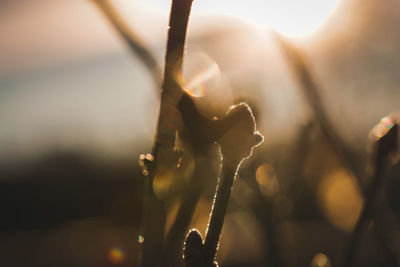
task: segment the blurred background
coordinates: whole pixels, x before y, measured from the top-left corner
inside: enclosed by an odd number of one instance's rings
[[[250,104],[256,116],[259,130],[266,139],[252,158],[243,163],[235,184],[224,228],[218,260],[221,266],[342,266],[348,242],[362,207],[370,180],[369,131],[386,115],[400,110],[400,49],[400,2],[393,0],[274,1],[270,0],[227,1],[198,0],[193,3],[184,68],[185,87],[205,116],[222,117],[230,105],[243,101]],[[143,212],[143,179],[138,163],[139,154],[151,152],[159,106],[159,92],[149,71],[132,51],[93,1],[0,0],[0,258],[3,266],[135,266],[142,240],[138,239]],[[400,230],[398,221],[400,201],[399,165],[386,170],[378,216],[363,236],[357,266],[400,266]],[[170,1],[111,0],[121,16],[154,56],[159,68],[163,68]],[[212,181],[198,204],[191,224],[204,235],[216,182]],[[287,50],[287,45],[298,52],[303,62],[300,66]],[[172,201],[167,203],[170,221],[177,209]],[[306,70],[308,81],[299,77],[299,72]],[[172,182],[167,191],[174,192]]]

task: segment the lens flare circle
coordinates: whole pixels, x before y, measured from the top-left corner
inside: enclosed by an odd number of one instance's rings
[[[183,68],[183,73],[179,76],[180,82],[183,86],[184,90],[190,95],[194,97],[203,97],[212,93],[213,91],[218,90],[221,84],[221,73],[220,69],[218,65],[211,57],[206,54],[202,52],[194,51],[189,51],[185,57]]]

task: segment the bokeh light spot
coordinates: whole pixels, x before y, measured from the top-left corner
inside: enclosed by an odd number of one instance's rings
[[[124,262],[125,256],[124,252],[119,248],[114,248],[109,251],[108,256],[109,262],[112,264],[120,264]]]
[[[182,163],[182,158],[181,155],[178,159],[177,166],[177,168],[180,168]]]
[[[354,177],[350,173],[343,169],[339,169],[325,176],[318,187],[318,201],[326,218],[335,226],[345,231],[351,231],[356,223],[362,208],[363,200]]]
[[[329,260],[328,256],[322,253],[319,253],[315,255],[310,265],[310,267],[332,267],[331,261]]]
[[[260,166],[259,166],[256,171],[256,179],[260,190],[264,195],[269,196],[275,195],[279,190],[280,186],[278,181],[277,178],[275,170],[272,165],[268,164],[264,164]]]
[[[163,200],[167,199],[168,193],[169,193],[173,178],[173,172],[168,170],[164,169],[166,170],[159,170],[157,174],[155,176],[153,182],[153,188],[154,192],[158,199]]]
[[[138,243],[142,244],[144,241],[144,236],[140,235],[138,237]]]
[[[145,157],[147,160],[152,162],[153,160],[154,162],[154,156],[151,154],[147,154]]]

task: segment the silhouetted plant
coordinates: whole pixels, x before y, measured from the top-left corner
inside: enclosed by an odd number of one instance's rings
[[[255,121],[250,109],[246,104],[242,103],[231,108],[224,119],[216,120],[209,120],[202,116],[189,96],[182,89],[177,78],[181,72],[184,50],[187,24],[192,1],[182,0],[173,0],[171,9],[165,68],[162,89],[160,112],[156,139],[152,155],[155,155],[155,162],[149,166],[145,164],[146,156],[141,162],[144,174],[148,180],[148,188],[152,184],[156,171],[162,167],[173,168],[176,164],[176,157],[174,157],[175,133],[179,129],[177,118],[177,107],[181,115],[183,124],[188,134],[188,140],[196,155],[201,154],[210,145],[216,141],[220,144],[223,158],[222,173],[219,182],[204,246],[204,252],[202,256],[205,263],[213,261],[216,253],[232,185],[239,166],[243,158],[250,156],[252,148],[262,141],[262,136],[255,131]],[[146,242],[144,246],[142,264],[144,266],[157,266],[161,264],[163,258],[169,259],[168,264],[175,265],[179,263],[181,245],[190,220],[195,206],[198,200],[198,195],[189,192],[185,195],[176,220],[166,240],[165,249],[162,240],[163,233],[162,229],[165,222],[165,209],[162,202],[156,199],[153,191],[149,190],[147,197],[147,203],[144,235]],[[157,75],[154,71],[154,59],[138,38],[124,27],[110,4],[105,0],[96,1],[108,17],[132,48],[149,68]],[[174,254],[176,251],[178,255],[161,255],[161,257],[152,257],[155,252],[166,254]],[[194,176],[200,175],[195,171]],[[191,242],[189,237],[188,247]],[[155,222],[154,217],[158,218]]]
[[[144,243],[141,266],[179,266],[183,264],[181,255],[183,246],[184,261],[187,267],[206,267],[217,266],[215,259],[233,184],[242,160],[251,155],[252,148],[262,142],[262,136],[257,132],[253,115],[249,107],[244,103],[234,106],[227,112],[226,117],[212,120],[206,118],[200,113],[191,97],[183,91],[180,77],[182,70],[186,33],[192,0],[172,0],[164,74],[162,83],[161,104],[156,136],[151,154],[140,159],[147,186]],[[347,147],[328,118],[318,93],[319,89],[301,51],[287,40],[277,35],[278,42],[283,49],[293,72],[314,113],[315,118],[327,140],[331,143],[342,164],[354,173],[360,182],[360,167],[356,165],[354,152]],[[371,220],[374,214],[373,210],[377,193],[382,186],[382,173],[390,161],[390,156],[397,153],[398,124],[392,118],[381,122],[372,132],[374,147],[374,172],[371,186],[366,194],[366,201],[349,246],[346,265],[350,267],[355,264],[357,248],[364,228]],[[166,221],[166,212],[165,203],[156,197],[153,190],[154,177],[161,169],[175,169],[180,156],[175,149],[177,132],[183,141],[185,150],[191,149],[196,167],[187,187],[195,186],[197,190],[186,190],[182,193],[181,202],[175,220],[164,241],[164,229]],[[198,230],[192,229],[185,238],[195,208],[207,180],[202,178],[205,174],[203,165],[211,164],[213,158],[200,162],[214,142],[220,145],[222,157],[222,168],[204,241]],[[155,59],[137,35],[127,27],[107,0],[96,0],[103,11],[129,45],[151,72],[157,85],[161,84],[161,73],[158,69]],[[271,226],[267,235],[273,235]],[[301,165],[294,169],[301,169]]]
[[[249,107],[246,104],[242,103],[232,107],[228,112],[226,117],[222,119],[209,121],[210,127],[212,133],[209,138],[214,137],[221,147],[222,159],[222,172],[219,180],[206,235],[203,246],[199,245],[199,235],[197,231],[192,230],[188,235],[185,248],[185,259],[187,266],[199,266],[193,263],[200,253],[204,266],[213,266],[219,242],[223,224],[234,180],[241,162],[245,158],[250,156],[253,148],[262,142],[263,138],[256,130],[255,120]]]

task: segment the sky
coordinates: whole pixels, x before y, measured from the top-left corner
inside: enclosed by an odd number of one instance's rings
[[[323,24],[329,16],[331,16],[342,0],[282,0],[278,1],[274,0],[249,0],[245,1],[235,0],[206,0],[196,1],[193,2],[193,13],[216,13],[235,16],[255,24],[268,26],[273,28],[286,35],[293,37],[300,37],[310,34]],[[162,10],[167,11],[169,7],[169,1],[161,0],[149,0],[156,6]]]

